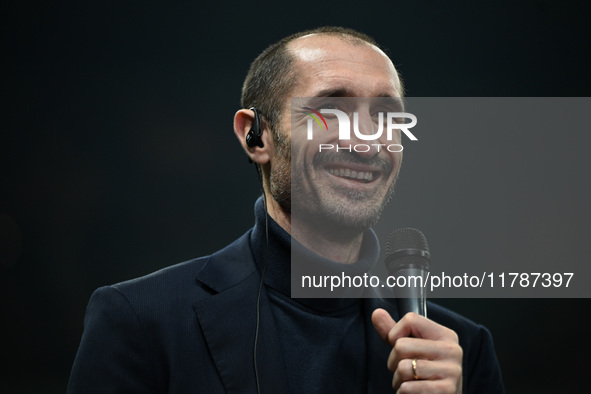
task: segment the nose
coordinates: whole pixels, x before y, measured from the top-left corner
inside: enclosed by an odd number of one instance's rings
[[[353,118],[351,124],[351,151],[355,153],[359,156],[365,159],[370,159],[377,155],[380,151],[380,138],[383,133],[383,122],[379,122],[377,116],[374,120],[368,110],[353,113]]]

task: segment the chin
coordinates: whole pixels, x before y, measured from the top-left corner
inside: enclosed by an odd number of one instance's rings
[[[332,221],[334,225],[345,230],[359,233],[367,230],[371,227],[376,224],[379,219],[380,211],[375,211],[362,213],[364,214],[359,214],[351,215],[350,212],[339,212],[334,215],[331,215]]]
[[[313,204],[306,204],[306,200],[302,199],[303,203],[295,206],[292,212],[292,223],[296,222],[302,223],[311,224],[315,230],[319,230],[327,234],[346,236],[352,236],[357,235],[367,230],[377,222],[380,216],[382,210],[382,206],[369,203],[370,202],[350,201],[346,203],[342,201],[337,202],[333,200],[329,203]]]

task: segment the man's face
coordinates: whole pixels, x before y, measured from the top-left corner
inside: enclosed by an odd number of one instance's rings
[[[332,151],[319,152],[319,143],[343,146],[361,143],[370,145],[375,143],[400,144],[400,134],[396,132],[393,141],[380,140],[372,141],[359,140],[354,136],[350,141],[339,141],[335,118],[326,117],[331,133],[314,133],[314,140],[308,140],[305,130],[306,114],[301,105],[294,103],[294,109],[292,114],[292,100],[288,99],[285,104],[281,121],[280,138],[286,142],[279,145],[273,158],[270,182],[272,193],[286,212],[291,212],[292,225],[298,221],[313,221],[320,225],[337,226],[346,231],[360,231],[374,224],[392,192],[399,170],[403,154],[373,147],[366,152]],[[398,76],[391,62],[383,52],[366,43],[352,44],[337,37],[325,35],[313,35],[294,40],[289,46],[295,58],[294,66],[297,77],[297,84],[290,97],[315,97],[322,108],[329,108],[336,103],[350,103],[349,112],[359,112],[359,128],[368,131],[377,125],[372,116],[375,100],[367,99],[344,99],[340,97],[401,97],[401,89]],[[290,141],[293,148],[286,146]],[[334,97],[332,103],[327,97]]]

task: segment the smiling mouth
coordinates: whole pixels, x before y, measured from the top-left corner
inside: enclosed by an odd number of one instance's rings
[[[369,183],[373,181],[375,176],[376,178],[379,173],[372,171],[360,171],[352,170],[348,168],[344,168],[329,168],[328,171],[330,174],[338,177],[352,180],[357,181],[363,183]]]

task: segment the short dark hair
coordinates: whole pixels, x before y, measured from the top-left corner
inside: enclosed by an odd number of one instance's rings
[[[242,108],[255,107],[263,116],[264,123],[270,128],[274,139],[278,137],[277,129],[279,125],[284,100],[291,91],[295,85],[296,77],[293,65],[294,57],[287,49],[287,45],[295,39],[312,34],[325,34],[339,37],[354,44],[367,43],[379,47],[373,38],[365,34],[349,28],[330,26],[326,26],[296,33],[284,38],[266,48],[252,63],[245,79],[242,90],[241,103]]]

